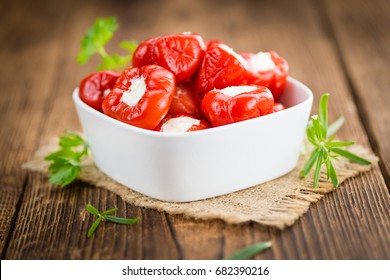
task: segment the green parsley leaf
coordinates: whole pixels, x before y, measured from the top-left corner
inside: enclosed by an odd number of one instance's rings
[[[68,164],[64,164],[64,165],[60,167],[53,173],[49,176],[49,182],[52,184],[58,184],[60,181],[61,186],[63,187],[67,185],[73,181],[77,176],[79,172],[79,168]]]
[[[307,139],[315,148],[300,173],[300,177],[305,177],[310,174],[311,170],[315,165],[313,187],[318,187],[321,169],[324,163],[325,164],[327,175],[327,180],[331,179],[333,186],[337,187],[339,183],[338,177],[331,159],[337,159],[337,156],[342,156],[354,162],[366,165],[371,163],[369,161],[361,157],[341,148],[355,143],[352,141],[335,141],[335,132],[341,127],[344,122],[344,118],[340,117],[336,122],[329,126],[328,125],[328,104],[329,94],[325,94],[321,96],[319,104],[319,115],[313,115],[309,121],[306,130]]]
[[[97,18],[92,26],[88,30],[86,34],[81,41],[81,50],[78,55],[77,59],[79,64],[85,64],[91,57],[93,55],[97,53],[101,54],[103,57],[108,55],[107,54],[103,46],[109,41],[110,41],[118,27],[117,21],[115,17],[110,17],[106,18]]]
[[[122,41],[119,46],[123,49],[126,50],[130,51],[130,53],[133,53],[136,49],[138,46],[137,42],[133,41]]]
[[[51,184],[58,185],[64,187],[74,181],[77,177],[81,171],[81,167],[80,162],[88,156],[89,147],[86,141],[80,136],[75,133],[70,131],[65,131],[66,135],[60,136],[59,146],[61,147],[56,151],[51,153],[45,157],[45,161],[46,160],[51,162],[48,168],[49,172],[49,180]]]
[[[133,41],[124,41],[120,43],[120,47],[128,52],[129,54],[122,56],[117,54],[109,55],[105,49],[105,45],[110,41],[119,26],[116,17],[110,17],[106,18],[97,18],[95,22],[88,30],[86,34],[81,41],[81,49],[78,55],[77,60],[79,64],[86,64],[92,56],[96,54],[100,55],[102,60],[101,64],[97,68],[97,70],[103,70],[107,69],[116,70],[123,70],[132,59],[132,55],[137,47],[137,43]]]
[[[231,260],[243,260],[252,258],[252,257],[261,252],[267,249],[272,247],[272,243],[270,242],[260,242],[262,243],[257,243],[250,246],[244,248],[236,252],[230,256],[229,256],[224,259]]]
[[[66,148],[74,146],[83,145],[85,141],[84,140],[84,139],[75,133],[71,131],[68,130],[66,131],[66,135],[60,136],[60,140],[59,145],[62,147]]]

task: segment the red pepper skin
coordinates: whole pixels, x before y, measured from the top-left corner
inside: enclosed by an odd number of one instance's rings
[[[86,77],[82,80],[79,86],[79,95],[81,100],[91,107],[101,112],[102,112],[102,104],[104,99],[115,85],[116,81],[120,75],[119,73],[113,71],[109,71],[105,70],[107,71],[102,71],[93,73]]]
[[[248,75],[248,66],[246,61],[242,57],[231,50],[227,45],[216,42],[210,42],[205,54],[203,61],[199,69],[196,79],[196,92],[202,97],[206,93],[215,88],[218,89],[222,89],[229,86],[247,85]]]
[[[278,55],[275,51],[271,50],[267,52],[270,54],[272,60],[275,64],[276,68],[265,71],[261,71],[257,72],[253,70],[249,71],[251,78],[250,77],[248,83],[268,87],[271,91],[274,97],[274,101],[278,101],[282,95],[286,84],[289,68],[287,61],[282,57]],[[252,53],[240,53],[248,62],[254,54]]]
[[[170,70],[175,76],[177,83],[187,80],[194,74],[201,63],[206,49],[204,42],[201,36],[194,33],[182,33],[184,34],[179,34],[163,36],[150,39],[140,44],[140,45],[135,51],[133,57],[133,66],[139,67],[149,64],[156,64]]]
[[[149,129],[154,129],[160,122],[168,112],[175,90],[175,77],[171,72],[157,65],[146,65],[148,66],[130,68],[124,71],[122,75],[118,79],[115,86],[110,93],[105,99],[103,103],[103,112],[107,115],[125,123],[142,128]],[[144,77],[146,86],[146,91],[140,100],[134,106],[130,106],[121,100],[123,94],[129,90],[132,83],[132,79]]]
[[[254,86],[255,89],[250,91],[241,93],[235,96],[227,96],[220,90],[215,89],[207,93],[202,100],[202,109],[206,117],[210,121],[211,125],[215,127],[242,121],[262,116],[267,114],[272,113],[274,103],[272,94],[268,88],[260,86]]]
[[[287,108],[283,105],[283,104],[275,102],[274,101],[273,112],[278,112],[283,110]]]
[[[215,39],[211,39],[213,40],[209,40],[205,41],[205,44],[207,48],[211,45],[214,44],[219,44],[224,42],[220,42],[222,41]]]
[[[167,115],[160,123],[156,128],[155,130],[161,132],[163,132],[162,128],[163,126],[168,120],[181,117],[189,117],[200,121],[199,125],[193,125],[187,130],[184,132],[189,132],[194,131],[207,129],[211,127],[209,123],[207,121],[200,119],[198,119],[191,115],[185,114],[180,114],[178,115]]]
[[[201,111],[200,102],[194,91],[187,85],[183,84],[177,84],[175,93],[168,113],[171,115],[191,115],[198,118],[201,117]]]
[[[154,63],[153,54],[153,50],[155,42],[159,39],[159,37],[155,37],[142,42],[138,46],[134,52],[132,58],[132,66],[135,67],[140,67],[145,65],[156,64]]]

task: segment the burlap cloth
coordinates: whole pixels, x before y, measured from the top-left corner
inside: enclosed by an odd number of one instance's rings
[[[326,194],[337,189],[333,188],[332,184],[326,181],[326,173],[321,172],[319,187],[314,190],[311,177],[306,179],[299,179],[299,171],[305,163],[305,159],[302,155],[296,168],[286,175],[274,180],[243,190],[225,195],[200,201],[181,203],[170,203],[151,198],[134,191],[114,181],[99,170],[95,165],[92,158],[83,163],[82,171],[79,176],[80,180],[101,188],[114,192],[127,202],[137,206],[155,209],[172,214],[182,214],[188,217],[205,220],[220,219],[228,223],[243,223],[252,221],[265,226],[270,226],[282,229],[291,225],[308,210],[309,206],[319,200]],[[365,166],[352,163],[340,157],[340,161],[335,161],[335,167],[340,183],[349,178],[371,169],[371,165]],[[37,151],[30,162],[23,164],[23,168],[41,172],[47,172],[48,162],[43,159],[48,153],[55,151],[58,147],[56,142],[52,142]],[[353,145],[350,150],[359,155],[368,159],[374,164],[379,159],[370,151],[359,145]]]

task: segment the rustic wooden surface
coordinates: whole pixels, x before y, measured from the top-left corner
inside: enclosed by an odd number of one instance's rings
[[[262,259],[390,259],[390,204],[389,193],[390,151],[390,128],[389,123],[390,89],[390,2],[385,0],[263,1],[182,1],[178,0],[164,1],[48,1],[40,0],[32,1],[15,0],[0,2],[0,111],[2,123],[0,127],[1,140],[0,149],[0,254],[2,259],[220,259],[240,248],[255,242],[271,240],[274,247],[255,258]],[[324,92],[331,92],[330,105],[331,121],[344,114],[347,121],[339,135],[341,139],[352,139],[372,149],[382,160],[369,172],[345,182],[340,188],[317,203],[293,226],[283,231],[261,227],[256,224],[228,225],[220,221],[197,221],[129,205],[113,194],[78,181],[63,190],[51,186],[43,174],[23,171],[20,165],[29,159],[36,149],[47,142],[50,137],[61,134],[65,129],[81,130],[70,95],[72,90],[84,76],[93,71],[95,63],[79,67],[75,61],[80,39],[95,17],[116,15],[121,25],[112,45],[123,39],[131,38],[140,41],[156,35],[194,30],[207,39],[220,38],[238,51],[274,49],[289,61],[292,76],[306,83],[315,93],[314,113],[319,96]],[[93,238],[87,239],[86,232],[94,219],[83,210],[88,201],[102,209],[118,206],[120,216],[141,216],[141,223],[133,226],[122,226],[108,223],[99,229]]]

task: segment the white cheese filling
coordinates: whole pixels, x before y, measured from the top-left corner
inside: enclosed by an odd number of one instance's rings
[[[144,95],[146,91],[146,88],[145,79],[142,75],[141,77],[136,77],[132,79],[131,80],[131,85],[129,89],[123,93],[122,97],[121,97],[120,101],[123,102],[129,106],[135,106]]]
[[[255,54],[251,57],[249,61],[250,65],[255,72],[262,72],[271,70],[277,67],[272,59],[271,54],[268,52],[260,52],[256,54]]]
[[[240,55],[233,51],[233,49],[228,47],[227,45],[223,44],[218,44],[219,47],[235,57],[241,64],[245,66],[246,64],[247,66],[247,61]]]
[[[200,124],[200,120],[199,120],[184,116],[180,117],[170,119],[162,125],[162,127],[161,131],[164,132],[185,132],[189,129],[194,125],[198,125]]]
[[[221,90],[220,91],[227,96],[232,97],[233,97],[239,94],[252,91],[257,89],[257,87],[255,86],[229,86],[231,87],[227,87]]]

